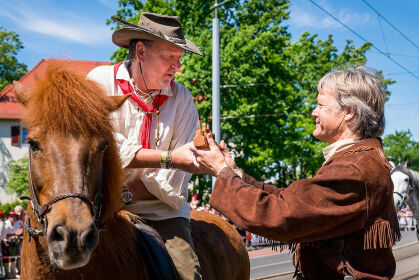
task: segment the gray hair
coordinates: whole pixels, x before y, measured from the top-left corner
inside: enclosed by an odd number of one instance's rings
[[[341,108],[353,110],[354,114],[354,118],[348,123],[349,128],[359,137],[363,139],[374,137],[378,137],[382,135],[385,127],[384,106],[386,99],[386,87],[382,75],[375,70],[362,65],[355,65],[344,69],[334,70],[326,74],[318,83],[318,89],[319,93],[325,87],[332,89],[336,99]]]
[[[136,48],[137,44],[139,41],[143,42],[143,44],[147,47],[145,48],[151,47],[151,46],[153,42],[154,41],[142,39],[131,39],[129,45],[128,49],[129,53],[128,57],[131,62],[136,59]]]

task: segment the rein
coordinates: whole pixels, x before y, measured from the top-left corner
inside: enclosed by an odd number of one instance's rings
[[[31,173],[31,158],[32,156],[31,149],[29,149],[29,160],[28,164],[29,170],[28,174],[29,180],[29,186],[31,197],[23,196],[19,199],[26,200],[30,200],[32,209],[40,225],[40,229],[33,228],[30,223],[30,218],[28,217],[24,225],[25,230],[28,232],[29,236],[28,240],[30,243],[31,237],[42,236],[40,235],[46,236],[46,231],[48,223],[46,215],[50,210],[52,205],[61,200],[69,198],[77,198],[82,200],[87,203],[91,212],[94,217],[95,224],[99,232],[103,226],[103,224],[99,225],[99,222],[101,213],[103,196],[103,185],[104,163],[104,154],[105,148],[102,152],[102,157],[101,174],[98,193],[97,194],[96,203],[92,202],[86,195],[79,193],[67,193],[58,195],[53,198],[45,204],[41,206],[37,197],[34,186]]]

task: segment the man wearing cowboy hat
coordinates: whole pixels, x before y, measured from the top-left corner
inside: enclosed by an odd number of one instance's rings
[[[199,262],[195,253],[191,235],[190,216],[190,208],[187,202],[188,194],[188,183],[192,174],[174,169],[171,152],[175,148],[192,141],[196,128],[198,113],[189,90],[179,83],[173,80],[175,73],[181,69],[180,60],[185,51],[202,55],[198,48],[191,42],[185,39],[178,17],[143,12],[137,25],[115,18],[111,18],[126,27],[113,32],[112,40],[117,46],[129,49],[129,60],[110,66],[101,66],[94,69],[86,77],[102,85],[109,96],[117,96],[131,94],[131,98],[121,106],[119,110],[112,113],[111,119],[115,129],[115,138],[119,147],[122,164],[127,176],[126,187],[122,191],[122,200],[126,203],[129,210],[140,216],[151,226],[157,230],[165,242],[167,248],[182,279],[201,279]]]

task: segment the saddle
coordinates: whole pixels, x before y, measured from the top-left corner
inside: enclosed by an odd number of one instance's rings
[[[133,223],[135,233],[139,242],[141,251],[143,254],[144,261],[147,268],[151,276],[151,279],[162,280],[180,280],[178,273],[170,256],[160,235],[151,227],[147,225],[140,223]]]

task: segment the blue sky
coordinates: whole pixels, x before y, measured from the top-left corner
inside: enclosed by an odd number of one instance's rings
[[[45,0],[0,0],[0,26],[19,34],[25,48],[18,55],[19,61],[27,64],[30,70],[43,58],[61,58],[108,61],[111,55],[117,48],[111,41],[112,30],[104,23],[118,8],[118,0],[61,1]],[[382,33],[377,14],[361,0],[343,1],[313,0],[384,52],[390,54],[392,58],[419,77],[419,50],[405,39],[381,18]],[[416,141],[419,141],[419,91],[419,80],[409,74],[386,57],[374,50],[367,51],[368,66],[382,70],[385,76],[397,81],[388,88],[393,93],[385,106],[387,123],[385,134],[392,133],[396,130],[405,130],[410,129]],[[318,34],[320,39],[326,39],[328,34],[332,34],[337,47],[340,51],[345,44],[346,39],[352,39],[357,47],[364,42],[307,0],[291,0],[291,18],[286,22],[294,40],[297,40],[302,32],[307,31]],[[416,13],[419,9],[419,1],[413,0],[398,1],[390,0],[367,0],[377,11],[419,46],[419,18]]]

